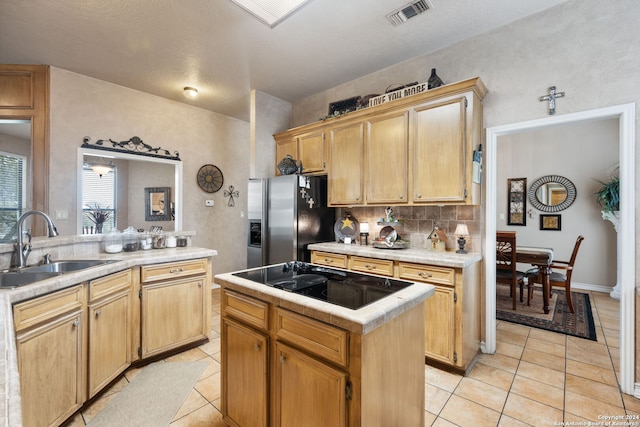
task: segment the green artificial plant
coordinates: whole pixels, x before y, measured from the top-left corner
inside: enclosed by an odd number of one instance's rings
[[[602,207],[605,212],[612,212],[619,211],[619,206],[620,198],[619,194],[620,188],[620,179],[618,174],[615,173],[608,182],[598,181],[603,185],[597,192],[593,194],[598,204]]]

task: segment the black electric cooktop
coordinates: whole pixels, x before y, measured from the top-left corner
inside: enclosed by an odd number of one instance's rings
[[[334,269],[303,262],[295,261],[242,272],[233,273],[233,275],[282,290],[310,297],[352,309],[358,309],[413,284],[412,282]]]

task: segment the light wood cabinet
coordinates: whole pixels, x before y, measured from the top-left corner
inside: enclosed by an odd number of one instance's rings
[[[131,269],[97,279],[89,282],[89,295],[88,316],[89,328],[88,351],[88,398],[92,397],[131,365],[132,353],[131,347],[133,326],[132,319],[132,302]]]
[[[298,159],[297,141],[296,137],[286,136],[280,139],[276,139],[276,166],[275,170],[277,175],[281,174],[277,167],[279,162],[283,159],[288,155],[295,159]]]
[[[480,347],[480,263],[476,262],[464,268],[446,267],[352,255],[339,254],[323,251],[311,251],[311,263],[334,266],[321,260],[337,257],[345,259],[349,269],[384,276],[394,277],[409,281],[426,283],[435,286],[435,294],[424,302],[425,321],[425,357],[428,362],[442,368],[460,373],[467,373],[472,367]]]
[[[359,271],[371,274],[393,277],[394,275],[394,262],[389,260],[385,260],[373,258],[356,256],[350,256],[349,267],[350,270]]]
[[[222,402],[222,409],[225,419],[229,425],[240,427],[266,427],[268,423],[268,381],[269,342],[267,336],[229,318],[222,318],[222,331],[225,341],[223,348],[222,382],[223,394],[226,398]],[[233,373],[233,381],[228,381],[229,373]]]
[[[57,426],[81,407],[86,398],[85,304],[85,285],[78,285],[51,294],[14,305],[13,309],[16,332],[16,338],[22,407],[22,418],[24,427]]]
[[[211,278],[206,259],[169,263],[141,267],[141,357],[145,358],[171,350],[208,337],[210,326],[210,289]]]
[[[326,171],[326,158],[327,150],[325,142],[325,132],[323,131],[302,135],[297,138],[297,147],[300,161],[302,162],[302,172],[306,174],[315,173],[322,173]]]
[[[466,109],[468,104],[466,96],[461,96],[442,102],[432,103],[413,109],[413,125],[414,138],[412,154],[413,166],[412,178],[413,182],[413,202],[417,204],[433,202],[453,202],[464,203],[467,196],[467,169],[471,166],[468,160],[466,130]]]
[[[347,425],[347,374],[307,354],[281,342],[275,342],[275,354],[277,359],[274,372],[274,426],[289,426],[324,427],[328,426],[343,427]]]
[[[329,131],[329,150],[331,154],[329,158],[328,200],[330,205],[336,206],[341,205],[355,205],[362,204],[364,200],[363,194],[364,160],[364,122],[358,122],[333,128]]]
[[[424,311],[421,306],[413,307],[365,334],[355,333],[279,306],[277,299],[269,298],[269,302],[244,294],[242,288],[229,289],[232,284],[217,276],[218,281],[222,286],[222,331],[221,335],[222,405],[224,421],[231,426],[280,426],[284,427],[317,426],[384,427],[394,425],[424,425],[424,361],[421,356],[423,343],[414,337],[424,335]],[[387,375],[379,375],[384,370]]]
[[[345,255],[326,252],[316,251],[312,251],[311,258],[311,263],[318,264],[332,267],[341,268],[348,268],[348,257]]]
[[[295,128],[275,135],[277,163],[283,156],[283,147],[289,147],[295,140],[298,156],[308,157],[300,147],[309,142],[309,147],[318,147],[321,135],[329,135],[328,153],[309,148],[314,154],[312,169],[307,170],[303,160],[304,172],[328,174],[329,202],[332,206],[400,205],[480,205],[480,182],[473,182],[473,153],[482,144],[482,101],[488,90],[478,77],[434,89],[376,106],[354,111],[339,117]],[[321,168],[317,163],[321,159],[328,159],[328,168]]]
[[[365,166],[366,200],[367,204],[406,204],[408,200],[408,112],[402,110],[394,113],[371,118],[366,121],[365,144]]]

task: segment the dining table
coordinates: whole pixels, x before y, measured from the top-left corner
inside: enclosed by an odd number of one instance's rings
[[[550,286],[549,277],[551,273],[551,266],[553,259],[553,249],[551,248],[524,246],[516,246],[516,263],[527,263],[537,267],[542,279],[543,299],[543,309],[545,314],[549,313]]]

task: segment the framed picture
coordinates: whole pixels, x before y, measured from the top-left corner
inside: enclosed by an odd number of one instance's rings
[[[561,215],[557,214],[551,214],[547,215],[542,213],[540,216],[540,230],[544,230],[561,231]]]
[[[507,225],[517,225],[526,226],[526,178],[516,178],[514,179],[508,179],[508,214]]]

